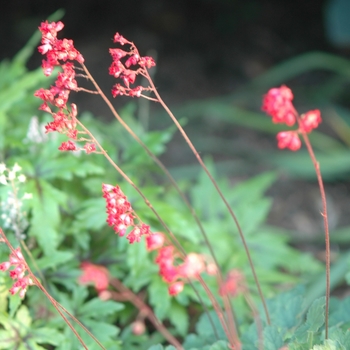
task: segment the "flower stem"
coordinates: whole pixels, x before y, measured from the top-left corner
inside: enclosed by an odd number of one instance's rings
[[[147,70],[146,71],[147,77],[150,84],[159,102],[170,117],[182,135],[189,147],[192,151],[201,166],[206,173],[228,210],[231,216],[234,221],[239,233],[242,242],[246,253],[258,292],[263,305],[264,310],[267,322],[270,326],[270,318],[265,299],[262,292],[261,287],[255,269],[248,246],[242,230],[239,223],[237,218],[223,194],[218,185],[214,179],[194,146],[184,130],[176,118],[162,99],[159,94]]]
[[[323,210],[321,214],[323,216],[325,235],[325,240],[326,262],[326,294],[325,317],[325,339],[329,339],[328,338],[329,309],[330,287],[330,245],[329,228],[328,221],[327,204],[325,191],[322,177],[319,164],[316,158],[312,147],[308,137],[306,133],[302,131],[302,135],[306,146],[315,169],[322,201]]]

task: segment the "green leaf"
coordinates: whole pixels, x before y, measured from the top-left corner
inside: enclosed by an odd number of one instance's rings
[[[79,309],[79,313],[80,313],[85,317],[95,318],[96,314],[99,317],[104,317],[108,315],[110,315],[123,309],[124,309],[124,305],[111,300],[103,301],[99,298],[95,298],[83,304],[81,308]]]
[[[187,310],[182,306],[175,302],[172,302],[171,305],[168,315],[170,321],[175,327],[177,331],[181,336],[185,336],[188,330],[189,322],[189,316]]]
[[[228,343],[225,341],[221,340],[216,342],[207,349],[211,350],[227,350],[228,348]]]
[[[74,257],[74,253],[70,251],[55,251],[49,256],[44,256],[43,258],[36,260],[36,263],[38,267],[42,270],[55,267],[69,261],[70,260]]]
[[[39,328],[32,330],[32,332],[33,340],[38,343],[42,343],[46,344],[57,345],[63,341],[63,335],[55,329],[47,327],[41,327],[43,328]]]
[[[325,345],[316,345],[310,350],[336,350],[338,349],[336,345],[332,340],[329,339],[325,340]]]
[[[157,276],[152,282],[152,283],[148,288],[150,304],[152,305],[155,314],[161,321],[169,314],[171,302],[171,298],[168,292],[167,285],[161,278]]]
[[[58,231],[60,218],[59,205],[65,203],[67,198],[66,194],[60,191],[44,180],[37,180],[36,182],[32,181],[30,183],[30,188],[29,192],[33,194],[31,202],[33,214],[29,234],[32,236],[36,237],[44,253],[49,257],[56,250],[60,240]]]
[[[9,297],[9,303],[10,317],[14,317],[15,313],[17,312],[19,308],[22,304],[23,300],[24,299],[20,298],[19,293],[18,293],[14,295]]]
[[[294,334],[293,339],[296,339],[300,343],[306,343],[310,338],[314,338],[315,333],[318,332],[324,323],[325,317],[324,313],[325,305],[325,297],[317,299],[313,302],[308,311],[305,323],[298,327]]]
[[[325,297],[321,297],[313,302],[307,314],[307,319],[306,323],[307,323],[309,327],[309,331],[313,332],[317,332],[324,323],[325,317]]]
[[[264,330],[263,334],[264,346],[264,350],[278,350],[282,347],[284,343],[282,335],[280,329],[281,329],[279,325],[277,326],[267,326]]]

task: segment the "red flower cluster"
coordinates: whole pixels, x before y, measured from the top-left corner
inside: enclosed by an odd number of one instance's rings
[[[282,131],[277,134],[278,145],[279,149],[288,148],[293,151],[300,149],[301,143],[299,136],[300,133],[309,133],[314,129],[318,127],[322,120],[319,110],[313,110],[299,116],[292,103],[294,97],[291,90],[287,86],[282,86],[279,88],[271,88],[265,96],[264,95],[262,110],[271,116],[274,123],[284,123],[289,126],[293,126],[297,120],[299,126],[298,130],[291,131]]]
[[[102,185],[103,196],[106,200],[107,222],[109,226],[113,227],[114,231],[120,235],[118,236],[124,236],[128,228],[132,226],[132,230],[128,234],[126,238],[128,239],[130,243],[139,242],[141,238],[141,236],[150,234],[149,226],[142,223],[140,224],[135,224],[134,221],[135,215],[133,214],[133,210],[125,195],[121,190],[119,186],[114,186],[107,184]]]
[[[198,278],[201,273],[209,270],[206,268],[211,266],[208,263],[207,267],[204,259],[201,255],[193,253],[188,254],[183,262],[179,264],[179,255],[175,250],[174,246],[170,245],[163,246],[165,239],[164,235],[161,233],[152,233],[146,237],[146,242],[147,250],[158,250],[158,254],[155,261],[159,267],[159,273],[165,282],[169,284],[168,293],[174,296],[180,293],[184,287],[184,280]]]
[[[99,294],[107,289],[109,285],[109,274],[108,270],[104,266],[98,265],[93,264],[89,262],[81,262],[80,268],[83,272],[81,276],[79,277],[78,282],[83,285],[88,284],[93,284],[96,290]]]
[[[109,69],[109,74],[116,78],[120,78],[123,80],[124,86],[117,84],[113,86],[112,91],[113,98],[119,95],[125,95],[133,97],[140,97],[143,90],[149,90],[151,89],[140,86],[131,89],[129,85],[134,83],[138,74],[145,76],[145,70],[155,66],[155,62],[152,57],[147,56],[141,57],[140,56],[138,51],[134,44],[126,39],[117,32],[114,37],[114,43],[118,43],[121,45],[127,44],[131,46],[128,52],[118,48],[111,48],[109,51],[112,57],[113,61]],[[123,64],[120,59],[128,57]],[[134,69],[130,69],[131,66],[139,66]]]
[[[231,296],[235,296],[240,293],[244,292],[247,288],[246,286],[244,277],[242,273],[238,270],[231,270],[228,274],[225,281],[221,284],[219,291],[219,294],[222,296],[228,295]]]
[[[9,261],[4,262],[0,264],[0,271],[6,271],[12,266],[15,268],[9,272],[10,277],[14,280],[16,280],[9,291],[13,295],[20,291],[19,294],[22,299],[25,296],[28,286],[34,285],[34,283],[29,276],[25,274],[27,268],[24,259],[19,247],[13,252],[9,255]]]
[[[46,55],[46,60],[42,60],[42,66],[45,76],[51,76],[54,66],[61,66],[63,71],[59,72],[54,86],[49,89],[40,89],[35,92],[34,96],[38,97],[44,101],[39,109],[51,114],[54,120],[46,125],[46,133],[56,131],[66,135],[73,140],[77,140],[78,132],[76,128],[76,124],[77,108],[75,104],[71,104],[69,110],[67,104],[69,97],[71,91],[77,91],[78,87],[73,60],[81,64],[84,62],[84,58],[74,47],[72,40],[65,39],[61,40],[57,39],[57,32],[63,29],[64,25],[62,22],[56,22],[48,23],[47,21],[41,23],[39,29],[42,34],[41,46],[38,49],[41,54]],[[64,151],[75,151],[80,149],[71,141],[61,143],[59,150]],[[83,148],[87,153],[91,153],[95,151],[95,145],[88,144]],[[57,107],[58,111],[54,113],[49,105]]]

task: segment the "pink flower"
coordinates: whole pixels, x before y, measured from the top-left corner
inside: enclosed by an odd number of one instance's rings
[[[178,271],[179,275],[180,275],[187,278],[197,278],[205,269],[205,263],[203,258],[201,255],[193,253],[189,253],[186,257],[184,263],[178,267]]]
[[[240,292],[244,291],[245,287],[244,277],[240,271],[236,270],[231,270],[228,274],[226,279],[221,285],[219,290],[219,294],[222,296],[228,295],[233,296],[235,296]]]
[[[96,148],[95,144],[91,143],[86,143],[84,146],[84,148],[87,154],[91,153],[96,152]]]
[[[301,146],[301,142],[297,132],[295,131],[282,131],[284,132],[279,132],[276,137],[277,137],[278,143],[278,148],[282,149],[287,148],[288,148],[293,151],[297,151]]]
[[[164,243],[165,239],[164,235],[162,233],[158,232],[156,233],[151,233],[150,235],[146,236],[146,246],[148,251],[150,251],[158,249],[162,247]]]
[[[23,298],[27,290],[27,287],[34,284],[32,280],[29,276],[24,276],[27,269],[24,258],[21,252],[20,247],[19,247],[10,253],[9,260],[0,264],[0,271],[6,271],[12,266],[15,268],[9,272],[10,277],[15,281],[9,291],[13,295],[20,291],[20,297]]]
[[[320,123],[322,122],[321,115],[319,110],[313,110],[301,115],[300,126],[301,130],[302,130],[307,133],[311,132],[313,129],[317,128]]]
[[[107,184],[102,185],[103,196],[106,200],[107,224],[113,228],[115,232],[122,236],[126,233],[127,227],[134,226],[134,218],[133,211],[131,205],[124,194],[121,190],[119,186],[114,186]],[[140,227],[136,230],[131,232],[128,237],[130,243],[137,241],[139,241],[139,237],[141,233]]]
[[[58,149],[62,151],[76,151],[77,149],[76,145],[73,142],[69,140],[70,141],[64,142],[63,141],[61,145]]]
[[[81,262],[80,268],[82,271],[82,275],[79,277],[78,282],[83,285],[89,284],[93,284],[97,292],[100,293],[108,289],[109,283],[109,274],[108,270],[104,266],[98,265],[88,262]]]
[[[174,296],[175,296],[182,292],[184,287],[184,283],[182,282],[176,282],[172,284],[171,284],[168,289],[169,295]]]
[[[0,266],[0,271],[6,271],[10,268],[11,264],[11,263],[6,261],[6,262],[1,263]]]
[[[271,116],[274,123],[284,123],[289,126],[295,125],[296,117],[296,112],[294,107],[291,101],[293,100],[293,95],[290,89],[284,85],[279,88],[274,88],[270,89],[266,95],[264,96],[262,110]]]

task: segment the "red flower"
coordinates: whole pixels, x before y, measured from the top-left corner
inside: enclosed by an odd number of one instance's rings
[[[244,291],[245,287],[244,277],[240,271],[236,270],[231,270],[228,274],[226,279],[221,285],[219,290],[219,294],[222,296],[228,295],[233,296],[235,296],[240,292]]]
[[[64,142],[63,141],[61,145],[58,149],[62,151],[76,151],[77,149],[76,145],[73,142],[69,140],[70,141]]]
[[[279,148],[281,149],[288,148],[293,151],[297,151],[301,146],[301,142],[299,138],[298,133],[295,131],[285,131],[277,133],[278,147]]]
[[[164,243],[165,239],[164,235],[162,233],[158,232],[150,234],[147,236],[146,237],[146,246],[148,251],[150,251],[158,249],[162,247]]]
[[[83,285],[89,284],[93,284],[97,292],[100,293],[108,289],[109,283],[109,274],[108,270],[104,266],[100,265],[93,264],[89,262],[81,262],[80,268],[82,271],[82,275],[79,277],[78,282]]]
[[[25,275],[27,268],[24,259],[19,247],[11,253],[9,257],[9,261],[4,262],[0,264],[0,271],[4,271],[8,270],[12,266],[15,268],[8,273],[12,279],[17,280],[13,284],[9,291],[13,295],[19,291],[20,298],[23,298],[27,290],[27,287],[34,284],[30,277]]]
[[[182,282],[176,282],[172,284],[171,284],[168,289],[169,295],[174,296],[178,294],[182,291],[184,287],[184,283]]]
[[[300,125],[301,130],[302,130],[307,133],[311,132],[314,129],[318,127],[318,126],[322,121],[321,117],[320,112],[319,110],[313,110],[306,113],[301,116]]]
[[[84,148],[87,154],[92,153],[96,151],[96,147],[95,144],[91,143],[86,143],[84,146]]]
[[[293,95],[290,89],[284,85],[279,88],[274,88],[270,89],[266,95],[264,96],[262,110],[271,116],[274,123],[284,123],[289,126],[295,125],[296,117],[296,112],[294,107],[291,101],[293,100]]]

